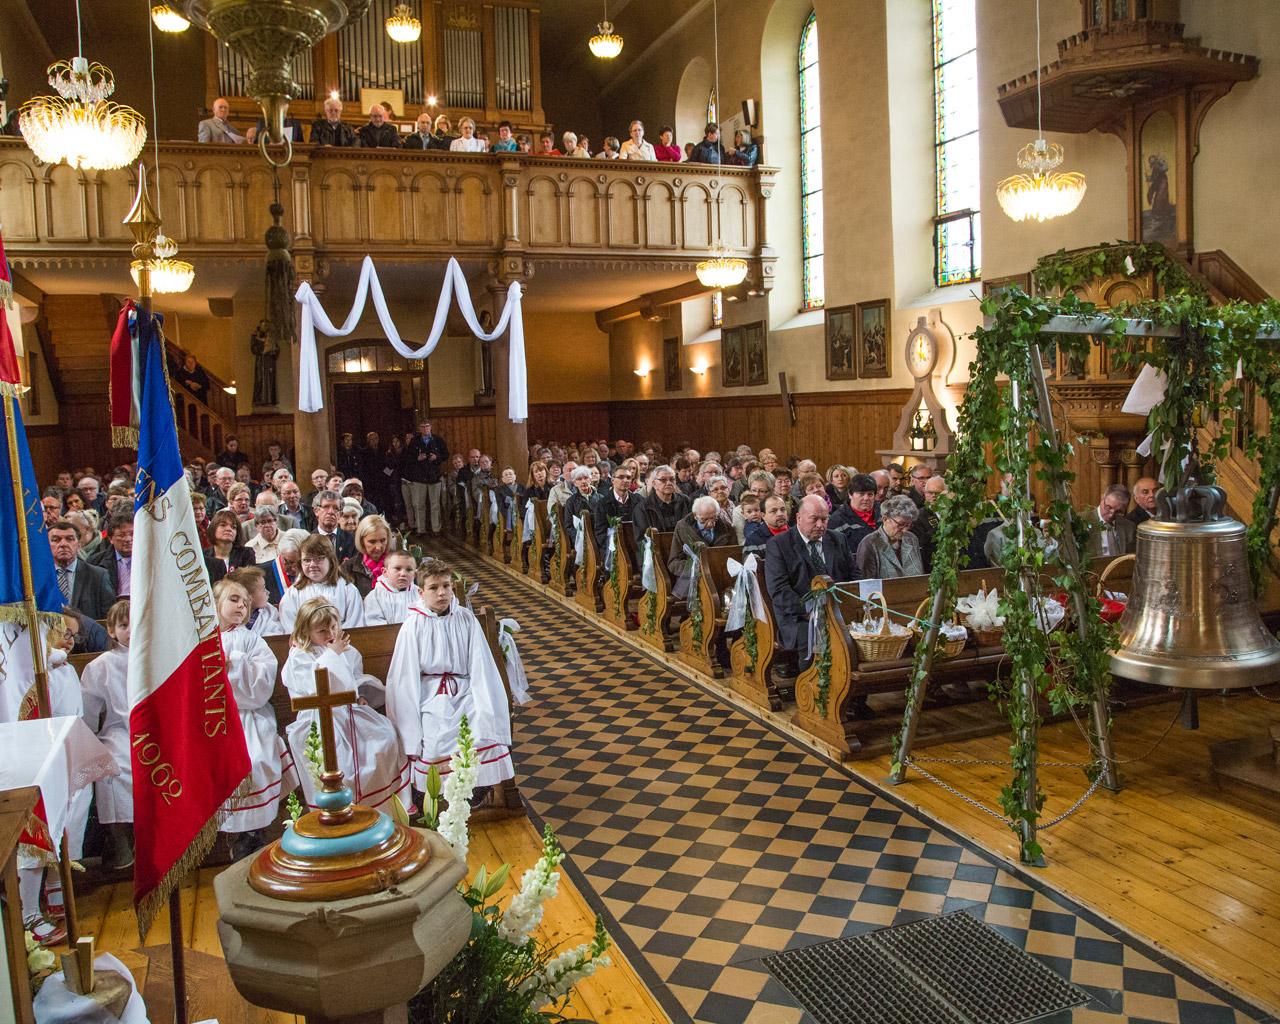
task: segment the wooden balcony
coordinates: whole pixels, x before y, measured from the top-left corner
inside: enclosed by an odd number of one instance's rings
[[[406,258],[501,259],[503,273],[522,272],[525,260],[623,260],[641,270],[646,263],[691,269],[714,242],[717,210],[723,244],[752,263],[752,279],[768,288],[773,270],[764,203],[777,171],[694,164],[632,163],[496,154],[329,149],[300,144],[281,176],[287,225],[304,275],[308,259]],[[122,222],[135,194],[131,171],[86,172],[41,164],[20,140],[0,139],[0,201],[8,256],[18,267],[127,260],[132,239]],[[175,142],[160,144],[159,179],[165,230],[188,258],[261,259],[272,197],[272,171],[252,147]]]

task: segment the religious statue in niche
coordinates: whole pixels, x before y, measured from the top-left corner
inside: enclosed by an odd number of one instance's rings
[[[1142,129],[1141,142],[1142,202],[1141,207],[1141,227],[1142,241],[1174,245],[1177,241],[1177,222],[1175,164],[1175,119],[1169,111],[1160,111],[1149,117]]]
[[[250,347],[255,360],[253,402],[253,406],[275,406],[278,402],[276,364],[280,348],[279,344],[272,335],[269,322],[263,318],[252,334]]]

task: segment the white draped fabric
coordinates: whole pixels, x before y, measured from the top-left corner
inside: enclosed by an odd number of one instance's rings
[[[360,278],[351,310],[340,327],[333,324],[308,282],[303,282],[294,295],[301,308],[298,405],[301,412],[318,412],[324,404],[315,334],[316,329],[329,337],[346,337],[353,333],[363,316],[367,299],[371,296],[378,319],[389,342],[401,356],[411,359],[425,359],[433,353],[444,333],[453,298],[477,341],[492,342],[509,329],[509,416],[512,422],[523,422],[527,417],[527,375],[521,300],[522,290],[518,281],[510,284],[505,305],[493,330],[486,333],[482,329],[471,299],[465,276],[456,259],[450,258],[446,266],[443,285],[428,338],[417,349],[405,343],[390,316],[372,259],[366,256],[362,264]]]

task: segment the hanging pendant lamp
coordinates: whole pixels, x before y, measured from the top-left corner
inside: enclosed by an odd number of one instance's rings
[[[591,37],[588,44],[592,54],[598,58],[605,59],[612,59],[617,57],[623,49],[624,41],[622,37],[615,32],[613,24],[608,20],[607,11],[607,0],[604,0],[604,19],[597,26],[597,34]]]
[[[1038,138],[1021,149],[1017,156],[1017,166],[1030,173],[1012,175],[999,182],[996,191],[998,201],[1004,212],[1016,222],[1031,220],[1041,222],[1069,214],[1079,206],[1087,187],[1084,174],[1077,172],[1058,172],[1054,170],[1063,162],[1064,150],[1060,144],[1047,142],[1043,137],[1042,118],[1040,42],[1040,6],[1036,0],[1036,90]]]
[[[131,107],[107,101],[116,88],[111,71],[103,65],[89,62],[83,55],[79,0],[76,5],[78,54],[69,61],[58,61],[48,68],[48,82],[58,95],[35,96],[21,106],[19,127],[24,140],[39,159],[48,164],[66,163],[73,168],[91,170],[108,170],[127,166],[137,158],[146,141],[146,126],[142,116]]]
[[[186,31],[190,26],[190,21],[179,11],[175,5],[165,2],[152,3],[150,14],[151,19],[156,28],[167,33],[180,33]]]
[[[704,287],[719,290],[735,287],[745,279],[748,271],[747,261],[733,254],[722,242],[720,235],[720,210],[717,202],[715,218],[715,242],[712,247],[712,255],[698,263],[696,273],[698,280]],[[718,0],[713,0],[713,30],[715,73],[715,96],[718,104],[719,91],[718,68]]]
[[[395,7],[392,15],[385,20],[384,26],[389,37],[394,41],[401,43],[410,43],[415,42],[420,38],[422,30],[421,22],[413,13],[409,3],[399,3]]]

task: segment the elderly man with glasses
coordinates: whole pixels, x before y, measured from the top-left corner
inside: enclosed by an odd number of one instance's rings
[[[650,527],[662,532],[670,532],[675,530],[677,524],[689,514],[691,507],[690,499],[678,489],[675,470],[669,465],[660,465],[649,474],[647,494],[634,506],[633,515],[634,532],[637,538],[645,535]]]

